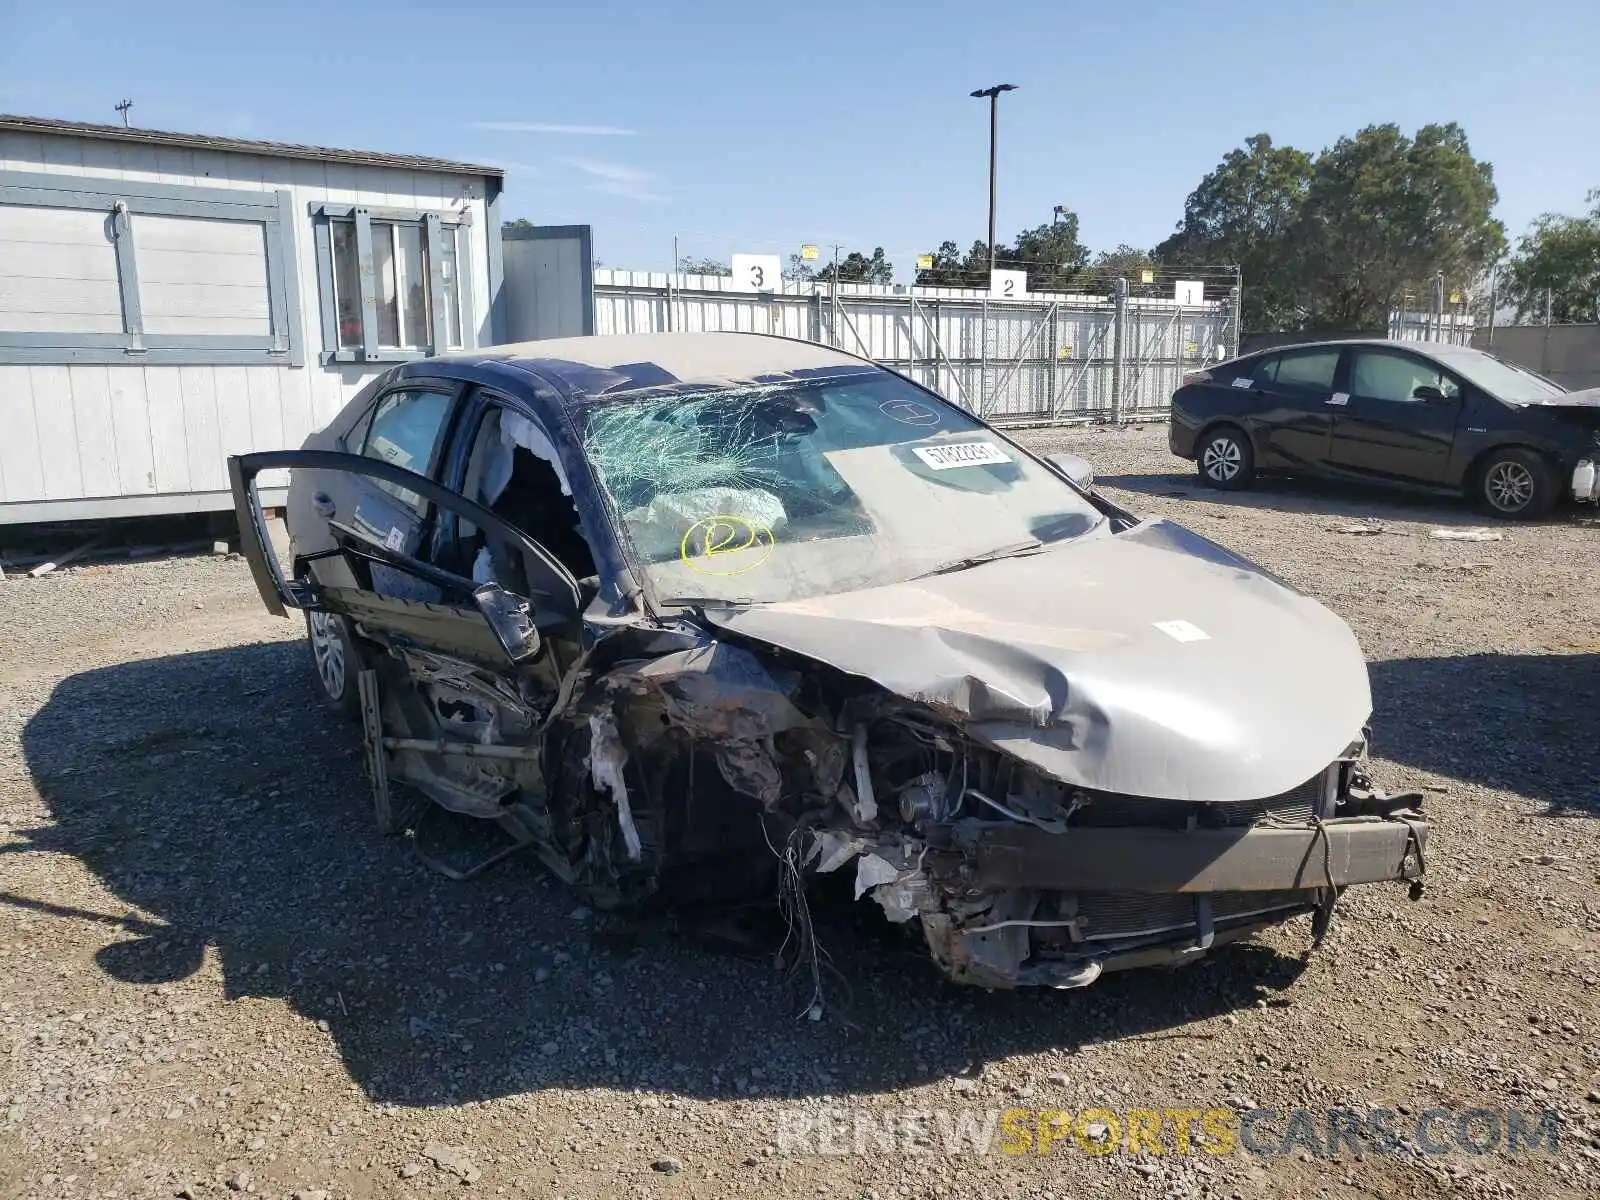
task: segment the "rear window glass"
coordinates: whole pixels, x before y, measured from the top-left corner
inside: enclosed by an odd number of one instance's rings
[[[1275,383],[1285,386],[1331,390],[1333,386],[1339,358],[1339,350],[1329,350],[1282,355],[1278,357],[1275,378]]]

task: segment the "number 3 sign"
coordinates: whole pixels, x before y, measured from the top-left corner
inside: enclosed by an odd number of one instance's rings
[[[733,290],[756,292],[779,290],[782,267],[779,257],[775,255],[736,254],[731,255],[732,274],[731,285]]]

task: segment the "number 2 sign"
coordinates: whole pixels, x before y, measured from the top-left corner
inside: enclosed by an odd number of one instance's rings
[[[732,274],[731,285],[733,290],[755,292],[774,291],[780,288],[782,267],[779,257],[775,255],[736,254],[731,259]]]
[[[993,298],[1006,299],[1021,299],[1027,297],[1027,271],[997,270],[991,271],[990,294]]]

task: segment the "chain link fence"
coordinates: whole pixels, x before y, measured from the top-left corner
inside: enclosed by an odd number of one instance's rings
[[[1240,289],[1209,282],[1180,299],[1150,294],[1162,284],[1110,279],[1105,292],[1030,293],[1019,299],[999,299],[977,288],[874,285],[784,279],[772,292],[736,292],[726,276],[632,272],[602,268],[594,270],[595,332],[613,334],[675,330],[758,332],[805,339],[864,356],[900,372],[996,424],[1031,425],[1139,419],[1164,413],[1184,374],[1238,351]]]

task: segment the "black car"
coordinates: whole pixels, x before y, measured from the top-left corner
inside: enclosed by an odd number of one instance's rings
[[[849,869],[855,893],[913,929],[952,978],[986,986],[1078,986],[1123,967],[1180,962],[1308,910],[1325,923],[1345,886],[1387,880],[1420,881],[1427,827],[1414,797],[1383,797],[1362,770],[1371,698],[1361,647],[1338,616],[1225,549],[1167,521],[1136,519],[1086,488],[1081,460],[1038,457],[939,396],[871,363],[815,344],[750,334],[684,333],[549,340],[406,363],[377,378],[303,448],[230,460],[245,553],[269,609],[305,611],[317,676],[331,705],[361,714],[376,819],[455,876],[482,868],[442,857],[427,818],[442,809],[479,820],[601,904],[778,902],[806,946],[803,876]],[[265,535],[256,476],[289,468],[288,547],[281,559]]]
[[[1565,495],[1588,503],[1600,498],[1600,389],[1570,394],[1552,382],[1492,355],[1460,346],[1367,340],[1314,343],[1277,348],[1224,362],[1188,376],[1172,398],[1169,443],[1173,454],[1195,461],[1203,481],[1224,490],[1248,488],[1257,472],[1274,470],[1464,494],[1498,517],[1535,518]]]

